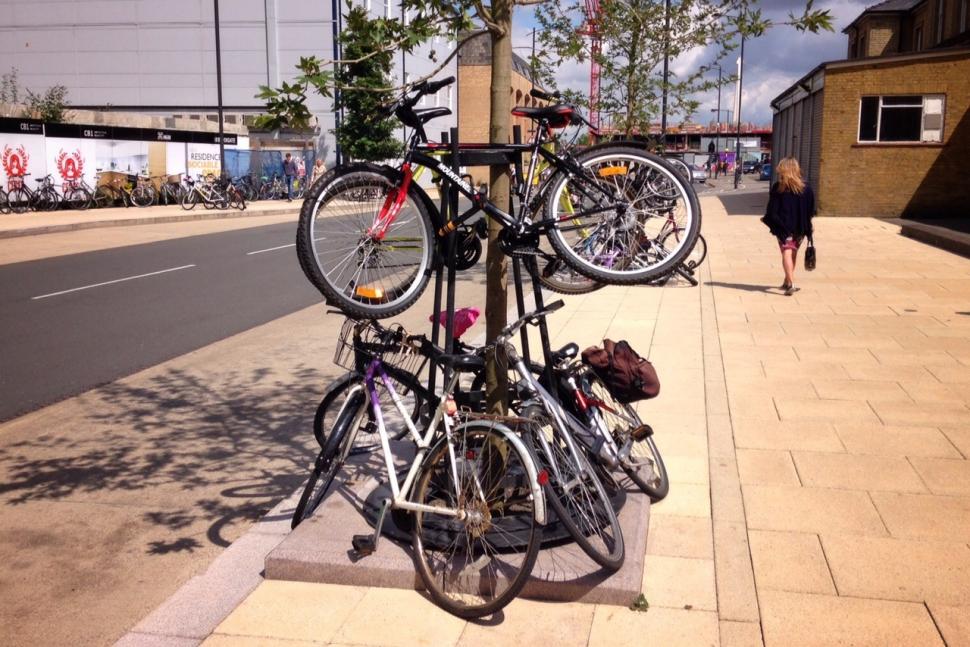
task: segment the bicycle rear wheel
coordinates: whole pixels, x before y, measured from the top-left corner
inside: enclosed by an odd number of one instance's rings
[[[413,503],[441,509],[442,514],[426,510],[414,512],[413,545],[415,566],[425,587],[437,605],[458,617],[473,618],[491,615],[505,606],[520,592],[533,569],[541,542],[542,529],[537,520],[536,497],[528,474],[533,464],[530,454],[510,440],[512,431],[493,429],[494,423],[470,422],[455,429],[453,435],[454,452],[450,453],[448,443],[443,441],[431,450],[419,473],[412,498]]]
[[[400,181],[396,173],[370,165],[359,164],[335,168],[313,186],[302,206],[296,242],[299,261],[305,275],[323,294],[329,303],[353,318],[386,318],[406,310],[421,296],[429,281],[435,240],[428,211],[416,189],[410,189],[400,204],[400,210],[393,220],[380,222],[386,205],[393,204]]]
[[[315,414],[313,431],[315,437],[321,448],[325,445],[346,397],[349,392],[364,390],[364,377],[359,373],[352,371],[341,376],[328,386]],[[389,438],[396,440],[402,439],[409,433],[409,429],[403,417],[393,404],[389,394],[383,385],[382,380],[375,380],[383,419]],[[357,444],[360,451],[368,450],[380,442],[373,416],[372,410],[368,407],[368,415],[361,421],[357,436]],[[395,381],[394,386],[412,422],[417,423],[421,415],[424,402],[417,394]]]
[[[23,188],[11,190],[7,196],[7,200],[10,211],[19,214],[25,213],[29,208],[29,204],[30,200],[29,195]]]
[[[545,469],[550,476],[545,486],[546,500],[559,521],[588,556],[601,566],[614,571],[621,567],[625,558],[625,545],[620,524],[608,494],[589,461],[583,453],[573,454],[561,431],[541,405],[527,405],[520,414],[532,422],[530,440],[538,469]]]
[[[8,201],[8,197],[7,192],[0,188],[0,214],[9,214],[11,211],[10,206]]]
[[[699,234],[701,219],[700,206],[693,188],[662,158],[633,148],[617,147],[590,150],[580,154],[576,160],[584,170],[583,174],[570,175],[560,171],[551,179],[546,202],[546,221],[555,224],[549,230],[548,239],[559,256],[577,272],[595,281],[614,284],[643,284],[669,273],[685,259]],[[685,236],[669,249],[660,244],[665,225],[671,221]]]

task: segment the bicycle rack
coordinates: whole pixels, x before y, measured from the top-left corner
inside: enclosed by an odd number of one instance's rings
[[[441,333],[441,326],[437,314],[441,312],[443,292],[445,301],[444,349],[447,354],[454,351],[455,282],[457,257],[457,232],[453,231],[446,236],[443,253],[436,263],[432,330],[431,343],[437,347]],[[441,141],[448,144],[451,169],[459,175],[461,166],[507,166],[511,163],[515,165],[516,177],[522,177],[523,171],[521,151],[493,150],[487,148],[461,149],[457,128],[452,128],[449,133],[441,132]],[[538,277],[538,266],[534,258],[524,259],[514,256],[511,260],[517,312],[520,317],[526,313],[522,276],[523,264],[531,279],[535,310],[544,308],[544,301]],[[550,338],[544,317],[539,324],[539,328],[543,361],[546,368],[546,379],[552,394],[558,397],[552,370]],[[448,222],[459,213],[459,191],[450,183],[447,191],[443,191],[440,197],[443,222]],[[523,357],[527,363],[531,361],[531,356],[527,327],[520,329]],[[522,127],[517,125],[513,127],[513,145],[522,146]],[[429,372],[428,389],[433,393],[435,388],[437,371],[432,368]],[[514,197],[510,191],[509,213],[514,213]],[[450,378],[450,371],[444,370],[444,383]]]

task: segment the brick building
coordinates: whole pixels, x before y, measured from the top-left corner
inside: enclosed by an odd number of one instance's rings
[[[970,55],[967,7],[970,0],[889,0],[866,10],[847,27],[849,59],[821,64],[774,100],[773,159],[791,156],[798,158],[808,181],[816,190],[820,215],[893,217],[900,216],[919,217],[970,216],[970,110]]]

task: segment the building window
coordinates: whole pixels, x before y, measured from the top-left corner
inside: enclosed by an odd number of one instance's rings
[[[858,53],[858,57],[868,57],[868,52],[866,48],[866,35],[860,35],[858,42],[859,48]]]
[[[940,43],[943,39],[945,22],[945,9],[946,5],[945,0],[937,0],[936,10],[937,8],[936,25],[936,43]]]
[[[910,143],[931,142],[938,142],[942,141],[944,99],[944,95],[908,96],[871,96],[861,98],[858,142],[906,142]]]

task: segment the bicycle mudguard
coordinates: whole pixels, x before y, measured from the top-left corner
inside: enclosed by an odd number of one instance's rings
[[[539,473],[536,467],[532,453],[518,435],[505,425],[496,420],[470,420],[455,427],[491,429],[500,433],[525,456],[532,458],[525,466],[528,475],[530,487],[534,502],[537,522],[542,526],[547,524],[547,514],[544,491],[539,482]],[[427,452],[425,460],[427,462],[435,455],[438,448],[447,441],[443,435]]]

